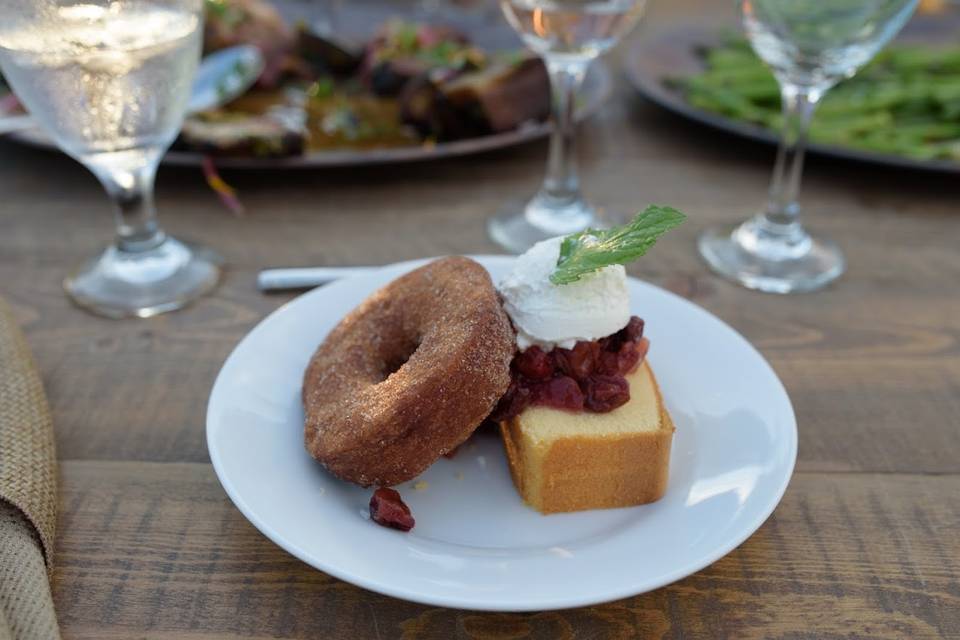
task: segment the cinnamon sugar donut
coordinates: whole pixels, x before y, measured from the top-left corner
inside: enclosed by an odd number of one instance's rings
[[[417,476],[443,454],[462,444],[489,413],[510,384],[510,363],[515,350],[513,332],[487,271],[475,261],[462,257],[448,257],[434,261],[399,278],[372,294],[337,325],[313,355],[304,376],[305,446],[312,456],[338,477],[364,486],[397,484]]]

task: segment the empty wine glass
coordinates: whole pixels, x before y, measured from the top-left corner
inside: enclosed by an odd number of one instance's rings
[[[66,279],[64,285],[70,297],[81,306],[110,317],[148,316],[178,308],[215,287],[220,271],[217,258],[207,250],[182,243],[166,235],[157,224],[152,190],[159,160],[180,130],[200,55],[203,21],[201,0],[0,0],[0,69],[21,101],[59,147],[91,170],[103,184],[116,210],[116,241],[106,251]]]
[[[553,130],[551,135],[546,179],[538,193],[519,211],[506,211],[489,221],[488,228],[491,238],[505,248],[518,254],[544,238],[576,232],[591,226],[599,226],[595,209],[581,195],[575,157],[575,99],[591,62],[610,48],[640,20],[646,0],[501,0],[501,7],[509,23],[521,36],[526,45],[543,58],[548,70],[551,85]]]
[[[783,132],[767,204],[761,213],[732,229],[728,227],[708,231],[699,238],[699,252],[715,271],[750,288],[777,293],[786,293],[816,290],[837,278],[845,269],[844,257],[839,248],[830,240],[811,237],[799,222],[800,209],[797,202],[807,131],[814,109],[827,90],[843,79],[851,76],[874,56],[906,23],[918,3],[914,0],[741,0],[741,11],[748,38],[759,57],[770,66],[781,87],[783,106]]]

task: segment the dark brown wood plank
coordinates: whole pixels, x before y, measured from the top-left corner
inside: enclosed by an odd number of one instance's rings
[[[239,635],[260,638],[504,638],[851,638],[945,638],[960,635],[960,568],[956,535],[960,514],[960,476],[797,474],[781,506],[759,532],[733,553],[696,575],[656,592],[593,608],[537,614],[486,614],[425,607],[366,592],[314,570],[280,550],[247,523],[226,497],[208,465],[89,462],[67,462],[63,467],[63,504],[54,591],[65,638],[215,638]]]

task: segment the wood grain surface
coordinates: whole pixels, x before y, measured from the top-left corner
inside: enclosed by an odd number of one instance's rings
[[[62,523],[66,533],[59,548],[55,593],[65,630],[75,638],[205,638],[235,635],[259,638],[664,638],[829,638],[920,639],[944,637],[960,623],[960,559],[945,534],[960,518],[960,477],[949,475],[798,473],[777,512],[750,541],[709,568],[664,589],[630,599],[585,609],[531,614],[485,614],[424,607],[367,592],[313,570],[265,540],[227,500],[208,464],[84,461],[63,465],[64,504]]]
[[[195,170],[162,169],[157,187],[162,222],[171,232],[216,246],[230,266],[217,294],[182,312],[145,321],[113,322],[71,308],[59,286],[69,268],[105,246],[112,224],[104,195],[92,176],[67,158],[0,142],[0,293],[11,302],[39,361],[54,415],[61,465],[63,504],[53,587],[65,638],[326,638],[337,640],[372,638],[960,638],[960,190],[956,177],[916,174],[811,158],[802,199],[809,226],[838,240],[848,256],[849,271],[838,283],[818,294],[782,298],[749,292],[713,277],[694,254],[694,237],[709,224],[743,218],[763,202],[773,151],[698,127],[642,103],[622,85],[614,101],[581,129],[583,180],[589,196],[613,212],[633,212],[650,202],[669,203],[689,213],[691,219],[630,271],[697,302],[737,328],[763,352],[783,379],[797,410],[800,444],[797,472],[781,506],[755,535],[720,562],[670,587],[623,601],[571,611],[502,615],[429,608],[373,594],[319,573],[286,554],[253,529],[225,497],[208,464],[203,419],[209,388],[225,357],[247,330],[291,296],[258,294],[253,286],[256,270],[269,266],[384,263],[439,254],[496,252],[483,231],[486,218],[507,200],[529,196],[541,178],[546,147],[541,143],[446,163],[317,172],[227,174],[248,209],[241,219],[226,213]],[[675,20],[724,21],[719,5],[679,1],[655,4],[645,31]]]

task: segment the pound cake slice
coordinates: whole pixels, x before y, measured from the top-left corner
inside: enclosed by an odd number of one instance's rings
[[[608,413],[574,413],[543,406],[529,406],[518,416],[500,424],[501,431],[513,481],[526,503],[543,514],[631,506],[656,501],[665,493],[674,425],[663,403],[656,380],[647,363],[643,363],[627,376],[631,397],[626,404]]]

